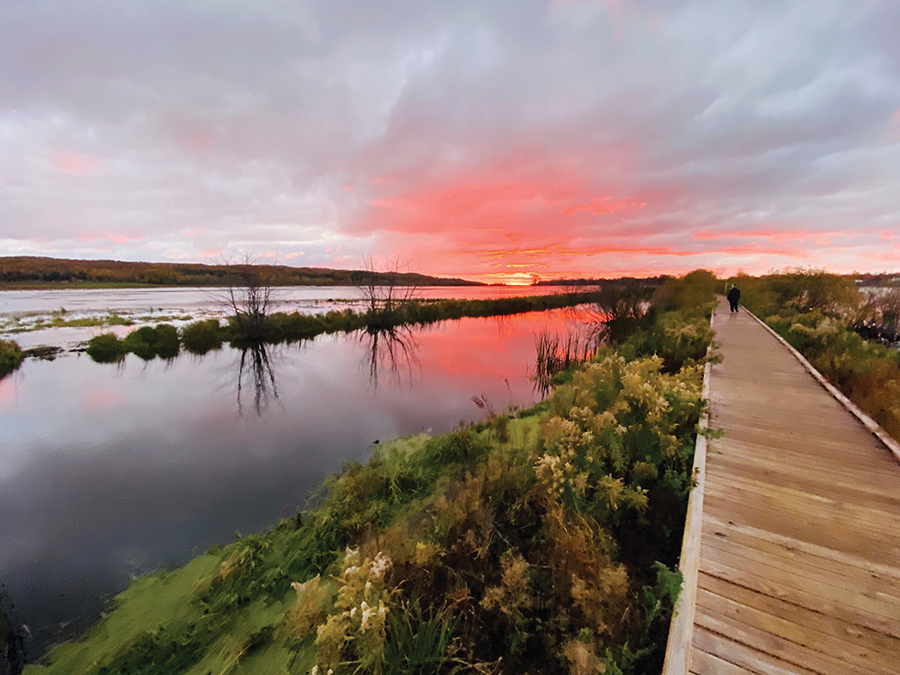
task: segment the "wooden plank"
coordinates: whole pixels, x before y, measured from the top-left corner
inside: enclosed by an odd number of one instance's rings
[[[838,589],[851,589],[862,596],[885,600],[900,607],[900,584],[866,570],[833,562],[829,565],[811,564],[810,558],[782,548],[773,546],[767,542],[758,540],[749,545],[725,537],[703,533],[701,544],[702,548],[708,546],[724,553],[739,557],[751,565],[758,563],[767,564],[784,572],[788,573],[817,578],[820,582]],[[815,561],[821,563],[822,559]]]
[[[889,607],[869,598],[855,598],[849,593],[837,599],[827,594],[832,590],[813,579],[789,579],[781,575],[767,575],[768,568],[759,568],[760,574],[738,567],[712,560],[705,556],[701,560],[700,572],[730,582],[783,601],[831,616],[848,623],[862,626],[900,639],[900,623]],[[738,560],[737,565],[743,564]]]
[[[896,659],[862,645],[842,638],[836,638],[831,631],[826,632],[802,623],[797,623],[778,615],[767,612],[725,596],[716,594],[706,589],[700,589],[697,596],[698,608],[711,608],[717,613],[728,618],[736,623],[772,634],[809,649],[830,655],[844,662],[849,666],[865,667],[871,671],[883,675],[896,675]]]
[[[770,656],[794,666],[804,667],[824,675],[883,675],[858,664],[850,664],[838,658],[795,643],[780,636],[742,624],[709,609],[698,607],[695,624],[710,631],[725,635],[736,642],[747,645]]]
[[[855,528],[856,522],[850,523],[838,517],[814,522],[802,519],[802,515],[787,513],[783,510],[768,509],[762,506],[734,502],[726,492],[708,490],[705,496],[705,505],[707,514],[732,522],[738,522],[759,529],[769,528],[776,534],[799,543],[809,543],[849,554],[856,553],[868,558],[873,562],[889,566],[900,559],[900,545],[895,534],[889,531],[877,532]]]
[[[714,655],[695,649],[693,653],[691,668],[690,672],[699,675],[754,675],[754,671],[749,671],[737,665],[724,660]]]
[[[778,546],[810,556],[866,570],[875,574],[881,575],[893,582],[900,579],[900,560],[894,559],[887,565],[880,564],[855,552],[847,553],[811,543],[794,540],[780,535],[769,530],[754,527],[717,517],[707,511],[704,517],[704,528],[714,532],[723,532],[730,536],[737,534],[764,540]]]
[[[702,651],[744,668],[750,672],[760,675],[817,675],[812,671],[797,665],[789,663],[741,643],[731,640],[725,636],[712,632],[707,629],[698,626],[695,630],[694,639],[694,649]]]
[[[738,476],[710,470],[707,476],[714,476],[707,489],[707,495],[725,495],[735,503],[760,508],[760,504],[764,504],[763,508],[773,511],[770,517],[788,513],[814,520],[832,522],[837,519],[852,523],[856,530],[876,536],[886,534],[898,544],[898,553],[900,553],[900,543],[892,533],[900,529],[900,518],[884,509],[872,508],[782,486],[744,479]]]
[[[719,419],[710,421],[710,429],[720,429],[728,425],[723,438],[714,440],[710,445],[710,454],[719,455],[725,453],[732,455],[781,459],[792,464],[805,464],[806,468],[815,470],[819,466],[830,469],[837,465],[846,467],[852,474],[867,482],[872,481],[876,483],[893,481],[898,474],[896,464],[876,447],[866,441],[862,446],[866,451],[857,453],[847,450],[848,441],[842,441],[834,436],[824,438],[812,438],[788,433],[782,434],[762,432],[758,429],[746,431],[732,421]],[[882,471],[875,474],[868,473],[869,467],[877,467]],[[861,442],[857,439],[851,443]]]
[[[875,655],[876,660],[884,664],[891,665],[890,672],[896,670],[897,657],[900,653],[900,639],[859,625],[836,620],[832,617],[782,600],[765,595],[721,579],[707,575],[700,575],[699,588],[730,599],[745,606],[756,609],[781,618],[801,626],[805,626],[842,641],[847,641]]]
[[[789,486],[815,493],[830,493],[840,500],[859,499],[878,506],[900,518],[900,492],[897,488],[897,481],[885,481],[881,484],[870,482],[848,481],[847,471],[826,469],[819,465],[813,467],[805,466],[798,462],[795,466],[781,458],[777,459],[757,456],[741,457],[730,451],[728,454],[719,456],[711,470],[717,474],[721,472],[757,480],[766,480],[774,484]]]

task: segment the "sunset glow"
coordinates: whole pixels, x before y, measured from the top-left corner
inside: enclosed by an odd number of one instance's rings
[[[9,13],[0,67],[4,84],[0,118],[0,254],[195,262],[243,251],[295,266],[360,268],[364,258],[404,261],[422,273],[511,284],[560,277],[676,274],[703,266],[724,273],[760,273],[789,266],[826,267],[835,271],[900,271],[900,190],[900,54],[895,47],[900,4],[833,0],[729,8],[711,2],[652,5],[631,0],[530,0],[512,5],[464,1],[430,6],[312,2],[289,6],[239,1],[218,10],[150,4],[139,10],[56,2],[21,5]]]

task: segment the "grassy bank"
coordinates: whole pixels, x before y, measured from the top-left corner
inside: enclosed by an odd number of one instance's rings
[[[796,270],[757,278],[742,277],[735,280],[742,290],[742,302],[782,336],[801,353],[830,381],[896,439],[900,439],[900,352],[894,347],[863,339],[860,332],[881,336],[890,335],[888,328],[896,323],[896,314],[892,315],[880,305],[890,308],[891,297],[865,297],[852,281],[820,271]]]
[[[697,421],[701,410],[702,358],[710,341],[708,292],[700,296],[668,294],[616,348],[603,347],[586,365],[559,375],[551,398],[519,416],[500,414],[439,437],[417,436],[380,445],[366,465],[352,464],[324,483],[316,506],[261,533],[209,551],[178,570],[136,580],[115,602],[115,608],[80,640],[52,650],[44,667],[29,666],[28,674],[198,673],[457,673],[659,673],[672,606],[681,582],[674,568],[680,547]]]

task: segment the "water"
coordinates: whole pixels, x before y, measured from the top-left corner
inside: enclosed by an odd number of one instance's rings
[[[271,348],[263,355],[226,348],[203,357],[183,355],[169,363],[157,360],[146,363],[130,354],[121,366],[95,364],[84,354],[69,353],[51,362],[30,360],[0,383],[0,576],[14,604],[13,618],[30,626],[32,657],[49,644],[78,633],[95,620],[107,600],[126,586],[131,575],[182,564],[215,543],[228,543],[236,532],[255,533],[302,508],[307,493],[346,461],[366,461],[374,441],[428,431],[437,435],[484,414],[470,399],[483,394],[499,412],[511,405],[528,406],[537,399],[527,370],[534,359],[534,334],[545,326],[561,331],[573,320],[571,312],[561,311],[491,319],[467,319],[439,324],[376,343],[366,334],[321,336],[304,344]]]
[[[0,339],[14,339],[23,349],[43,345],[70,348],[100,333],[112,330],[121,336],[142,324],[153,324],[164,321],[177,326],[192,320],[211,317],[222,318],[226,313],[224,307],[226,290],[213,288],[168,288],[109,289],[72,289],[0,291]],[[296,311],[307,314],[323,313],[333,309],[364,309],[361,292],[355,287],[280,287],[273,290],[274,311]],[[415,289],[414,296],[419,298],[490,299],[505,297],[553,294],[560,289],[544,286],[477,286],[473,287],[424,287]],[[112,314],[133,321],[135,326],[46,328],[34,330],[36,325],[56,319],[67,320],[106,317]]]

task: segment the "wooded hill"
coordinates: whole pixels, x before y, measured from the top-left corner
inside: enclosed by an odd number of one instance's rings
[[[370,272],[363,270],[345,270],[310,267],[295,267],[280,265],[220,265],[114,261],[110,260],[73,260],[44,257],[0,257],[0,287],[56,284],[65,285],[84,283],[167,286],[227,286],[239,268],[240,272],[255,271],[270,284],[276,286],[353,286],[370,282],[373,273],[377,282],[403,286],[473,286],[482,284],[457,278],[442,278],[413,273]]]

